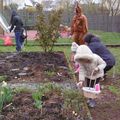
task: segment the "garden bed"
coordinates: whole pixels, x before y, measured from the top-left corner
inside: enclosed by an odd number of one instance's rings
[[[8,82],[9,81],[10,83],[27,82],[33,82],[38,83],[36,82],[42,83],[51,81],[58,82],[68,81],[71,79],[72,79],[70,72],[70,70],[64,54],[63,52],[47,53],[43,53],[31,52],[27,53],[23,52],[25,53],[14,54],[16,53],[1,53],[0,56],[0,75],[2,76],[6,76]]]
[[[39,119],[50,120],[79,120],[80,116],[80,119],[87,120],[91,119],[92,118],[88,115],[89,113],[86,104],[82,95],[81,96],[81,101],[79,102],[81,106],[78,111],[77,105],[75,109],[70,109],[72,108],[67,109],[63,107],[66,102],[64,101],[64,97],[61,95],[53,94],[52,95],[50,91],[49,93],[45,95],[50,97],[48,97],[47,98],[48,104],[47,104],[45,100],[43,103],[48,106],[43,106],[42,112],[41,113],[41,109],[39,109],[34,106],[34,102],[35,102],[32,97],[32,93],[35,90],[40,86],[42,86],[47,83],[49,83],[49,82],[53,84],[55,83],[66,89],[68,88],[72,91],[71,94],[75,90],[76,90],[75,80],[74,82],[73,74],[70,69],[64,54],[63,52],[46,53],[38,52],[24,52],[19,54],[11,53],[0,53],[0,81],[5,80],[9,83],[8,84],[14,88],[19,88],[23,87],[27,89],[31,89],[32,92],[21,92],[15,94],[11,103],[4,104],[2,115],[0,115],[0,118],[4,117],[4,120],[12,120],[17,119],[22,120],[26,119],[31,120]],[[97,104],[95,108],[90,108],[90,111],[93,118],[93,120],[119,120],[120,116],[119,114],[120,108],[120,88],[120,84],[119,79],[120,81],[120,75],[115,75],[115,78],[112,78],[112,76],[107,76],[106,80],[102,82],[101,83],[102,91],[100,96],[96,100]],[[10,104],[9,108],[5,106]],[[76,104],[74,100],[73,104]],[[62,103],[62,105],[58,104]]]
[[[15,88],[12,90],[25,89],[25,91],[17,92],[14,94],[11,102],[4,103],[3,109],[0,116],[0,119],[7,120],[43,120],[81,120],[79,119],[86,120],[90,120],[91,118],[82,94],[77,90],[76,91],[76,87],[74,79],[73,74],[72,74],[64,54],[63,52],[46,53],[34,52],[24,52],[19,54],[13,53],[0,53],[0,71],[1,81],[4,80],[8,83],[9,86]],[[43,93],[42,98],[38,97],[36,97],[41,99],[39,100],[34,100],[37,99],[33,97],[33,93],[45,85],[46,84],[51,84],[55,86],[54,84],[58,85],[62,88],[59,92],[53,91],[47,91],[44,95]],[[43,89],[42,89],[36,94],[41,95],[39,94]],[[47,87],[45,87],[46,91]],[[32,89],[30,90],[27,89]]]
[[[0,119],[5,120],[91,120],[90,117],[90,115],[86,107],[83,96],[80,94],[78,90],[69,89],[65,89],[61,87],[56,84],[47,83],[40,87],[35,91],[33,91],[25,89],[14,90],[14,92],[12,100],[9,102],[5,102],[3,108],[1,112]],[[8,100],[8,95],[9,97],[8,93],[6,97]],[[4,94],[1,95],[4,96]]]

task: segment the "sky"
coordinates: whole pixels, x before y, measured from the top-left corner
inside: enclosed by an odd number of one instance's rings
[[[32,6],[33,5],[31,1],[35,1],[36,2],[41,3],[41,1],[46,1],[44,0],[6,0],[4,1],[12,2],[17,3],[19,5],[19,9],[22,9],[25,5],[28,6]],[[56,1],[58,0],[52,0],[53,2],[54,4],[55,2]],[[72,0],[73,2],[73,3],[78,0],[73,0]],[[96,1],[97,4],[99,0],[93,0]],[[70,1],[72,1],[70,0],[68,0]],[[6,2],[6,3],[7,3],[8,2]]]

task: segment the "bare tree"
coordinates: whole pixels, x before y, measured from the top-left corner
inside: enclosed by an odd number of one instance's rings
[[[57,6],[63,9],[64,13],[63,11],[63,16],[67,16],[66,19],[65,23],[64,24],[68,25],[69,24],[71,20],[71,16],[73,12],[73,7],[71,3],[72,3],[72,0],[58,0],[57,2]]]
[[[101,5],[105,6],[108,10],[110,16],[115,16],[119,14],[120,14],[120,0],[101,0]]]
[[[108,8],[105,7],[106,0],[100,0],[100,5],[99,3],[100,7],[101,13],[105,13],[106,11],[104,10]]]
[[[100,4],[96,3],[96,0],[81,0],[81,3],[85,5],[84,10],[85,11],[90,13],[94,13],[98,12],[98,8],[99,6],[98,5]]]
[[[82,2],[89,5],[95,3],[97,1],[95,0],[81,0],[81,2]]]

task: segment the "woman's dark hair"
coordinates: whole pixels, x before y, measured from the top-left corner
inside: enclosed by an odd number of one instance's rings
[[[85,35],[85,37],[83,38],[86,43],[90,43],[92,38],[96,36],[91,33],[87,33],[89,34]]]

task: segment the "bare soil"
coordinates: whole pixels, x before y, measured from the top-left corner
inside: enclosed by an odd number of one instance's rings
[[[49,102],[49,105],[44,106],[42,110],[40,109],[35,108],[34,105],[34,100],[32,98],[31,93],[22,93],[24,92],[20,93],[15,95],[11,106],[3,110],[2,114],[5,116],[4,119],[5,120],[59,120],[63,119],[63,120],[65,119],[61,112],[62,112],[60,105],[61,106],[62,99],[59,96],[58,98],[55,104],[55,101],[54,104],[53,104]],[[53,97],[52,95],[50,99],[54,99],[54,95]]]
[[[6,75],[7,77],[7,81],[12,82],[10,83],[21,82],[44,82],[42,83],[50,81],[59,82],[66,81],[70,79],[71,79],[71,75],[69,73],[69,68],[67,62],[67,61],[63,52],[47,53],[41,53],[33,52],[27,53],[23,52],[25,53],[14,54],[16,53],[1,53],[0,56],[0,75]]]
[[[6,108],[6,104],[2,111],[3,119],[1,120],[82,120],[89,120],[86,115],[87,115],[86,110],[81,108],[79,115],[78,114],[76,115],[73,114],[73,110],[68,108],[65,109],[63,106],[64,101],[63,97],[59,95],[55,92],[50,93],[45,95],[46,99],[43,99],[43,105],[42,109],[39,109],[35,108],[34,103],[34,99],[33,101],[31,93],[27,92],[23,92],[16,94],[13,99],[13,100],[9,106],[7,107]]]

